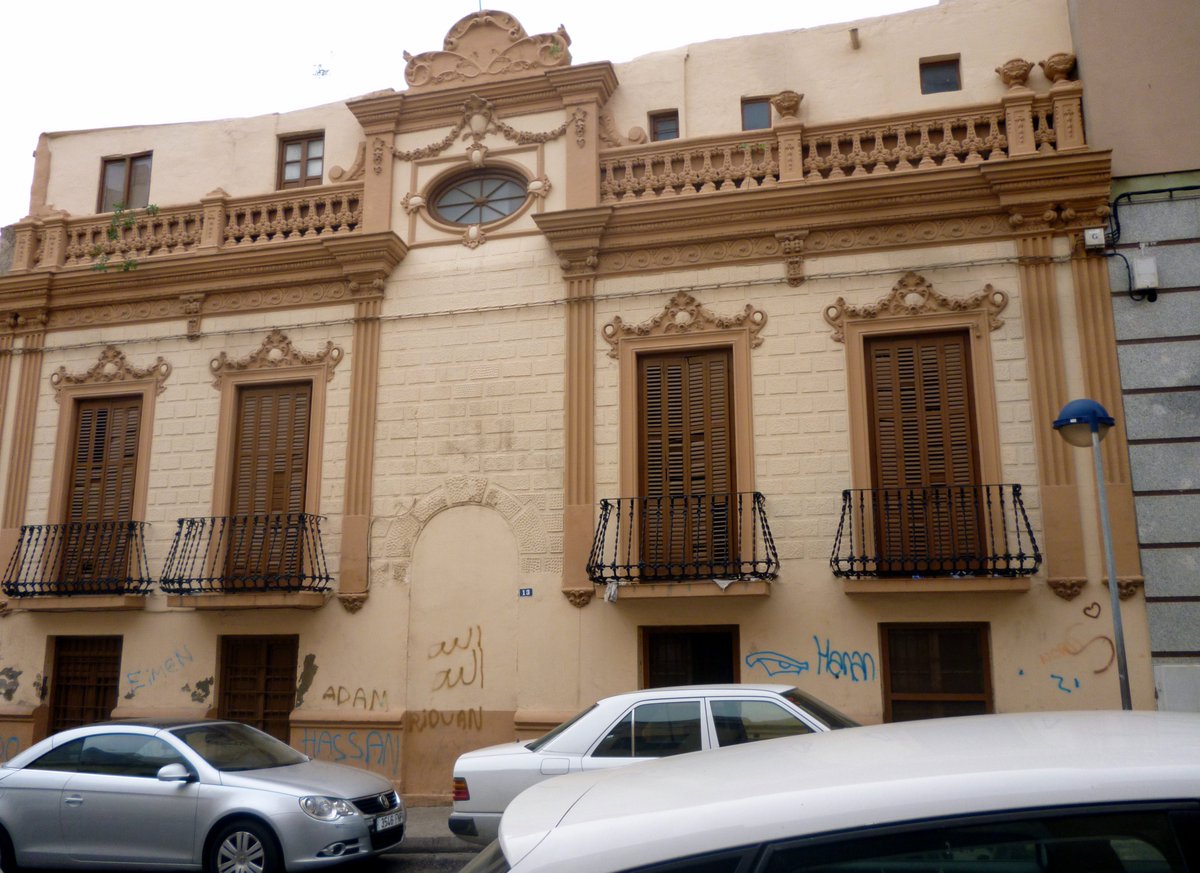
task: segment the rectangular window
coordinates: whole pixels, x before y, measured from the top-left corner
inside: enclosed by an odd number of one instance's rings
[[[322,185],[323,181],[324,138],[322,133],[290,137],[280,140],[278,187],[282,189]]]
[[[49,732],[54,733],[63,730],[109,719],[117,706],[122,643],[121,636],[60,636],[53,640],[53,665],[50,679]]]
[[[739,682],[738,641],[738,626],[711,627],[645,627],[641,628],[643,679],[643,688],[651,688],[698,684],[721,684]]]
[[[668,110],[649,114],[650,129],[650,137],[652,141],[661,141],[677,139],[680,135],[679,115],[677,110]]]
[[[286,742],[290,741],[290,715],[295,701],[298,652],[298,637],[294,635],[272,636],[221,636],[220,641],[220,675],[218,717],[244,722]]]
[[[109,158],[104,159],[102,164],[101,185],[97,212],[112,212],[118,205],[127,209],[137,209],[146,207],[149,202],[149,194],[152,158],[151,152],[141,154]]]
[[[921,90],[921,94],[927,94],[956,91],[961,91],[960,60],[958,55],[929,58],[924,58],[919,61],[919,70]]]
[[[988,632],[987,624],[884,624],[880,625],[885,722],[986,713],[993,711]]]
[[[768,98],[750,98],[742,100],[741,107],[742,130],[752,130],[767,129],[771,127],[771,105]]]

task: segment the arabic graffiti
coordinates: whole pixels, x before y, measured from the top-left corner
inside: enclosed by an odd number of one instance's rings
[[[454,658],[456,663],[437,671],[432,689],[436,691],[463,686],[471,686],[477,684],[481,689],[484,685],[484,651],[482,641],[482,630],[480,625],[469,626],[465,641],[456,636],[451,640],[435,643],[430,648],[427,659]]]

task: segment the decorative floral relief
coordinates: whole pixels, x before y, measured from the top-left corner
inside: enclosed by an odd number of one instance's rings
[[[366,140],[360,142],[357,148],[354,162],[349,169],[344,169],[338,165],[331,168],[329,175],[332,182],[347,182],[360,179],[364,176],[366,159]]]
[[[823,316],[833,329],[832,338],[838,342],[845,342],[845,321],[902,316],[915,316],[933,313],[985,310],[988,315],[990,330],[996,330],[1004,323],[998,316],[1007,307],[1008,294],[987,284],[981,291],[967,297],[955,298],[947,297],[938,292],[922,276],[910,271],[895,284],[891,293],[873,304],[850,305],[842,297],[824,310]]]
[[[336,367],[344,357],[344,351],[330,341],[326,342],[322,350],[315,353],[303,353],[294,348],[288,336],[279,329],[274,329],[264,340],[259,349],[243,358],[232,361],[224,351],[210,362],[210,370],[214,376],[213,386],[220,387],[222,378],[230,373],[257,370],[267,370],[301,366],[324,365],[327,371],[326,379],[331,382]]]
[[[466,82],[482,77],[501,76],[571,65],[570,38],[562,25],[553,33],[528,36],[520,23],[508,13],[491,10],[480,10],[461,19],[454,24],[444,39],[442,51],[425,52],[414,56],[405,51],[403,56],[406,61],[405,80],[411,88]]]
[[[586,111],[579,107],[574,108],[571,114],[563,124],[549,131],[535,132],[519,130],[496,118],[493,103],[473,93],[463,104],[463,113],[460,119],[442,139],[423,147],[411,150],[392,150],[396,160],[413,161],[433,157],[443,152],[458,140],[471,141],[467,148],[468,159],[476,166],[482,166],[486,159],[487,147],[481,142],[488,134],[496,134],[519,144],[541,144],[555,140],[563,136],[571,125],[575,127],[577,142],[583,145],[586,119]]]
[[[671,299],[661,313],[637,325],[627,325],[620,316],[616,316],[602,328],[602,337],[610,344],[609,358],[619,357],[619,343],[622,338],[669,335],[744,328],[749,330],[751,337],[751,347],[758,348],[764,340],[759,334],[767,322],[767,314],[748,303],[740,314],[729,316],[716,315],[707,309],[688,293],[679,290]]]
[[[165,382],[172,371],[172,366],[160,356],[153,365],[145,368],[138,368],[130,365],[124,353],[115,346],[109,345],[100,354],[96,363],[83,374],[70,374],[63,365],[49,377],[56,392],[56,401],[64,386],[73,385],[117,383],[153,379],[157,384],[156,393],[161,394],[165,389]]]

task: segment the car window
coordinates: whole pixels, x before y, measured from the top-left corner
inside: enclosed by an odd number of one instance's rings
[[[77,739],[54,748],[26,765],[26,769],[59,771],[66,772],[76,772],[79,767],[79,759],[83,744],[83,739]]]
[[[812,729],[798,717],[777,704],[763,700],[712,700],[710,703],[718,745],[725,746],[791,735],[811,733]]]
[[[661,757],[701,750],[701,714],[699,701],[673,701],[640,704],[636,706],[619,721],[601,741],[592,753],[592,757]]]
[[[575,716],[559,725],[544,735],[526,744],[526,748],[532,751],[537,751],[544,747],[552,740],[591,712],[598,706],[594,703],[579,713]]]
[[[858,722],[852,719],[831,706],[797,688],[791,688],[782,692],[782,696],[831,729],[860,726]]]
[[[861,832],[832,841],[793,845],[770,851],[763,873],[964,873],[1182,873],[1186,869],[1165,811],[1146,812],[1133,810],[1075,815],[1045,815],[965,824],[957,823],[896,832],[881,836],[864,836]]]
[[[173,763],[185,764],[184,760],[169,744],[155,737],[132,734],[101,734],[84,738],[79,759],[78,771],[82,773],[150,778],[155,778],[160,768]]]
[[[247,725],[234,722],[221,722],[213,724],[194,725],[173,730],[173,734],[184,742],[215,768],[222,771],[233,771],[259,769],[291,765],[308,761],[307,757],[281,741]]]

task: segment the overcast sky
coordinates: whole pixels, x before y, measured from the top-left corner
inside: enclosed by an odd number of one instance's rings
[[[414,54],[439,48],[452,23],[480,8],[477,0],[393,0],[389,3],[278,2],[218,0],[189,4],[158,0],[119,0],[113,3],[78,0],[6,2],[0,16],[0,57],[5,61],[5,86],[0,111],[0,225],[16,222],[27,213],[33,169],[32,153],[42,132],[260,115],[323,104],[386,88],[403,89],[404,50]],[[529,34],[547,33],[564,24],[571,38],[573,62],[625,61],[637,56],[690,43],[751,33],[812,27],[936,4],[936,0],[761,0],[729,5],[633,0],[582,3],[569,0],[486,0],[486,6],[514,14]]]

